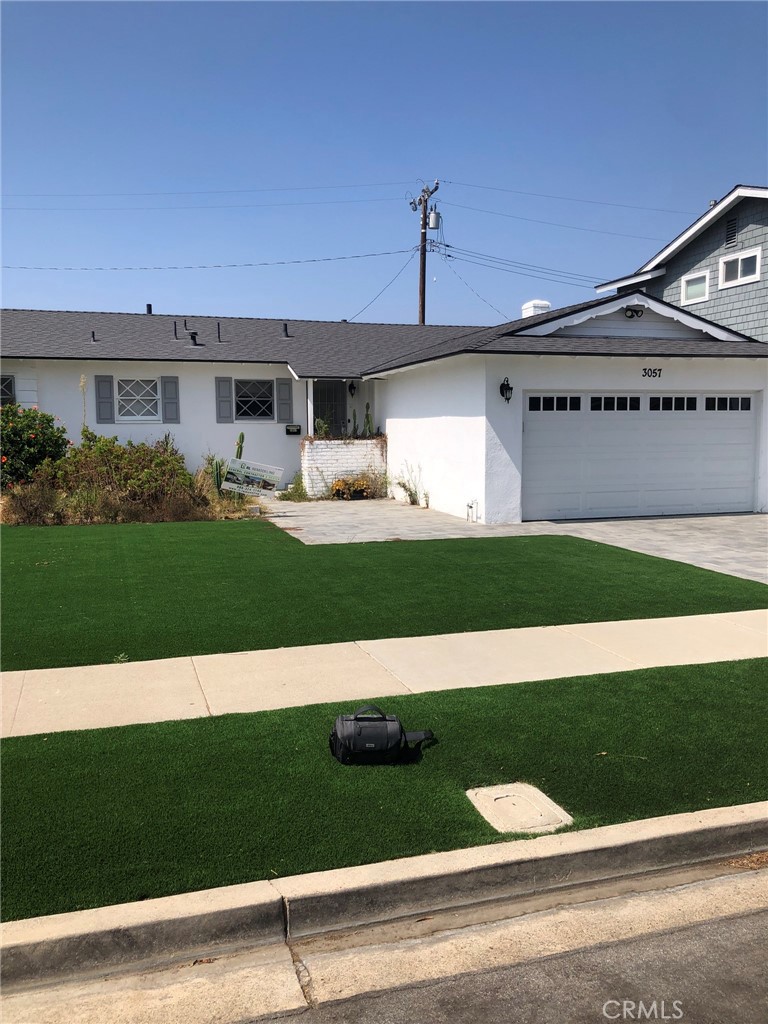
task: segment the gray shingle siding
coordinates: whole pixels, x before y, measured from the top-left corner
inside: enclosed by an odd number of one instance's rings
[[[648,294],[675,305],[681,305],[681,279],[690,273],[709,270],[709,297],[707,301],[683,307],[688,311],[762,341],[768,341],[768,202],[759,198],[744,199],[690,243],[678,254],[667,262],[665,276],[647,282],[643,288]],[[760,281],[722,289],[718,287],[720,258],[762,246]],[[738,218],[737,244],[725,247],[726,223],[733,216]]]

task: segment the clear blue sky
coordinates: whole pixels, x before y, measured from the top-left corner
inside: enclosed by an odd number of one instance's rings
[[[447,3],[7,2],[3,4],[3,264],[50,267],[132,267],[304,260],[411,249],[418,243],[418,218],[404,198],[438,177],[444,241],[456,248],[559,272],[545,281],[471,263],[428,257],[427,323],[488,324],[518,317],[522,302],[542,297],[559,306],[595,296],[564,273],[604,280],[632,272],[736,184],[768,185],[768,5],[753,2]],[[4,270],[4,306],[141,312],[149,301],[157,312],[349,320],[394,278],[409,257],[403,252],[369,259],[261,268],[87,272]],[[375,322],[416,322],[418,257],[357,319]]]

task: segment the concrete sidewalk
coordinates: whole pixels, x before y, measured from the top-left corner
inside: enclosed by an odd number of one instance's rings
[[[768,657],[768,609],[709,615],[567,625],[365,641],[96,666],[9,672],[2,675],[2,736],[14,736],[248,712],[335,701],[363,702],[370,698],[438,690],[614,672],[650,667]]]

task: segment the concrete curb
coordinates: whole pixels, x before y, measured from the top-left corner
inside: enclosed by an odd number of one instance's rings
[[[321,933],[381,923],[433,911],[526,896],[595,881],[605,881],[768,849],[768,805],[766,801],[525,840],[226,887],[141,902],[8,923],[2,927],[2,984],[13,985],[48,980],[90,970],[107,970],[143,961],[206,955],[223,947],[276,944]]]

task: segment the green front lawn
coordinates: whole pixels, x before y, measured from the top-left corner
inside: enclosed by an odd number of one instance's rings
[[[14,738],[3,740],[3,914],[6,919],[43,915],[230,884],[502,841],[466,800],[465,789],[522,780],[538,786],[573,815],[576,829],[768,798],[767,659],[695,666],[686,666],[383,699],[383,707],[400,715],[408,729],[432,728],[438,740],[416,765],[348,768],[331,759],[327,740],[335,715],[351,706],[327,705],[168,723]]]
[[[557,536],[306,546],[266,521],[243,521],[82,527],[2,527],[2,668],[9,670],[140,660],[354,640],[595,621],[697,614],[759,608],[768,604],[768,589],[762,584],[577,538]]]

